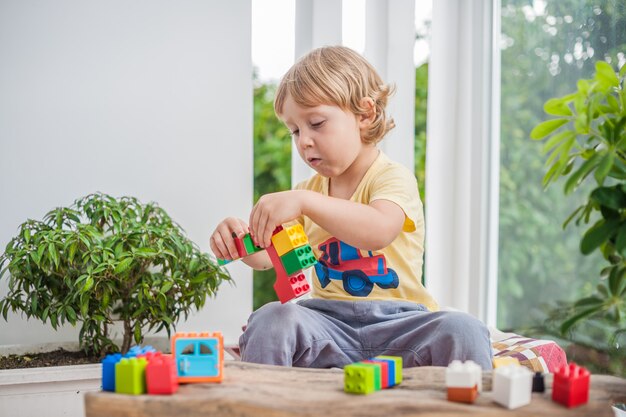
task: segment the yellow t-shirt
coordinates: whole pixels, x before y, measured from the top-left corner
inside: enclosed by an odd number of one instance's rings
[[[340,300],[356,300],[360,299],[413,301],[424,305],[431,311],[438,311],[438,305],[421,283],[424,246],[424,226],[423,207],[421,202],[415,177],[407,168],[391,160],[381,152],[364,176],[350,200],[363,204],[382,199],[392,201],[402,208],[405,214],[405,220],[402,231],[390,245],[378,251],[362,251],[338,240],[305,216],[297,220],[302,223],[319,263],[315,266],[313,274],[313,297]],[[329,179],[317,174],[309,179],[297,185],[295,189],[305,189],[328,195]]]

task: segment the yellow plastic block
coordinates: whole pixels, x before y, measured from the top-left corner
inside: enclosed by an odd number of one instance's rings
[[[291,226],[284,229],[272,236],[272,243],[279,257],[280,256],[308,243],[308,239],[301,224],[297,224],[292,226]]]
[[[518,359],[513,357],[505,356],[501,356],[503,357],[495,357],[493,360],[493,367],[494,369],[500,367],[512,365],[515,365],[520,366],[520,363]]]

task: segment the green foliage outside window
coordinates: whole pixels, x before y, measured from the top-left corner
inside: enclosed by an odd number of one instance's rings
[[[543,104],[552,97],[561,97],[570,93],[577,80],[591,78],[597,61],[623,62],[626,49],[626,3],[618,0],[550,0],[543,3],[524,0],[503,0],[502,5],[501,73],[500,204],[500,228],[498,286],[498,328],[513,330],[528,336],[557,338],[568,350],[569,359],[597,364],[595,371],[625,374],[623,340],[613,338],[614,332],[601,321],[594,318],[569,329],[564,337],[561,332],[561,324],[572,316],[571,300],[588,297],[594,293],[600,271],[606,266],[600,250],[585,256],[580,256],[579,245],[586,228],[573,222],[563,231],[562,224],[574,208],[584,204],[593,188],[591,183],[583,183],[564,200],[562,191],[563,179],[555,186],[544,189],[542,182],[545,158],[529,138],[531,129],[544,119]],[[546,6],[544,10],[535,10],[536,5]]]

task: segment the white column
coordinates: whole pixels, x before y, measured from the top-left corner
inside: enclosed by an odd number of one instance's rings
[[[468,312],[492,325],[495,324],[497,272],[498,185],[499,152],[498,147],[498,115],[497,86],[499,81],[492,70],[498,57],[492,10],[499,10],[498,6],[482,0],[437,0],[433,4],[431,51],[429,71],[428,122],[426,175],[426,251],[425,274],[427,287],[442,306],[448,306]]]
[[[394,119],[396,126],[379,145],[391,158],[405,165],[412,171],[414,170],[414,122],[415,100],[415,66],[413,60],[413,53],[415,41],[415,0],[367,0],[366,7],[366,43],[364,56],[376,67],[384,81],[395,84],[397,90],[388,105],[388,112]]]
[[[342,33],[342,2],[335,0],[296,0],[296,8],[295,59],[298,59],[313,49],[327,45],[341,45]],[[297,149],[292,147],[292,186],[310,177],[315,172],[303,162],[298,154]]]

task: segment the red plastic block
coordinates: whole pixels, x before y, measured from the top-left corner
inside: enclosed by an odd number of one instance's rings
[[[553,401],[557,402],[569,408],[575,407],[587,403],[589,395],[590,374],[588,370],[572,362],[568,365],[559,367],[555,372],[553,380],[552,397]]]
[[[234,242],[236,246],[239,257],[242,258],[246,256],[247,254],[244,243],[242,238],[234,237]]]
[[[150,394],[172,394],[177,392],[179,386],[178,381],[178,377],[174,360],[171,355],[162,355],[159,353],[148,358],[149,362],[146,368],[146,374],[147,392]]]
[[[274,247],[269,245],[266,249],[266,251],[269,256],[273,266],[276,274],[277,280],[281,278],[287,278],[288,276],[283,265],[281,260]]]
[[[286,277],[277,277],[273,287],[278,297],[282,304],[299,297],[309,292],[310,288],[305,276],[301,273]]]
[[[369,363],[373,364],[380,365],[381,369],[381,389],[384,389],[389,387],[389,363],[385,361],[381,361],[373,359],[369,359],[371,360],[365,360],[361,362],[365,363]]]

